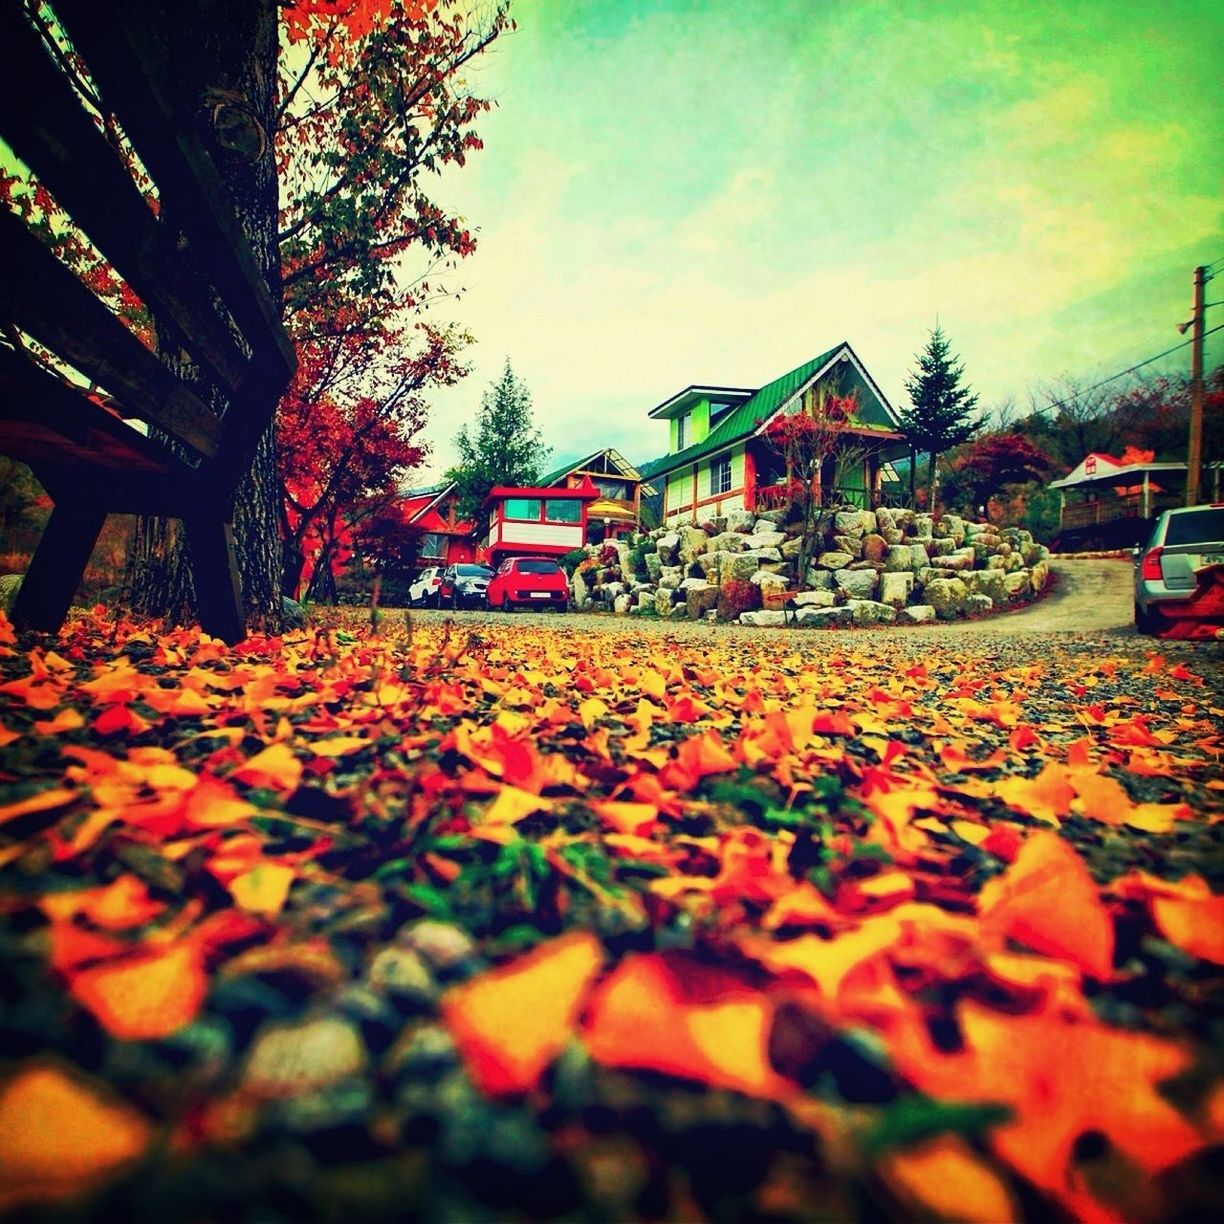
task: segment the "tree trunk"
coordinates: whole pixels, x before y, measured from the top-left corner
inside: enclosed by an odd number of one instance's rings
[[[192,4],[149,4],[149,21],[163,39],[175,68],[182,114],[193,117],[232,197],[244,234],[277,304],[280,300],[280,264],[276,238],[278,195],[273,147],[278,40],[276,0],[198,0]],[[281,498],[272,427],[257,446],[251,471],[239,486],[234,506],[234,535],[247,622],[276,629],[281,620],[279,512]],[[130,575],[132,602],[136,610],[177,620],[193,619],[194,592],[180,523],[145,519],[138,527],[132,550]],[[236,151],[217,142],[213,125],[220,90],[246,118],[255,139]],[[195,371],[193,381],[202,397],[215,404],[220,393]],[[167,364],[177,363],[178,344],[165,344]]]
[[[938,452],[930,451],[928,455],[929,464],[928,479],[928,497],[927,512],[934,515],[936,509],[935,504],[936,487],[937,483],[936,463]]]

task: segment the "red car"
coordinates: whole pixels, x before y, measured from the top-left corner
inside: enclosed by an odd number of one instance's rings
[[[562,612],[567,610],[569,598],[569,585],[565,572],[551,559],[540,557],[512,557],[502,561],[488,586],[487,601],[491,609],[509,611],[519,606],[551,606]]]

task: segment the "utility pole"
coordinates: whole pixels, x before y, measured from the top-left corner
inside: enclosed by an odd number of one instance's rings
[[[1198,266],[1194,274],[1194,303],[1191,324],[1193,330],[1192,339],[1191,399],[1185,505],[1191,506],[1199,503],[1201,479],[1204,387],[1203,374],[1204,314],[1204,289],[1207,277],[1205,266]]]

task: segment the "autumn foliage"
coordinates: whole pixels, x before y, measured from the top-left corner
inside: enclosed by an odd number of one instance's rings
[[[238,1167],[249,1203],[284,1202],[284,1152],[314,1152],[289,1200],[303,1216],[339,1210],[330,1162],[344,1155],[368,1199],[537,1215],[850,1217],[868,1212],[992,1220],[1024,1214],[1099,1219],[1201,1215],[1209,1199],[1201,1163],[1224,1127],[1211,1055],[1223,972],[1218,680],[1195,660],[1078,647],[1024,663],[968,643],[952,655],[906,637],[797,646],[791,637],[675,639],[448,626],[329,625],[229,648],[187,630],[162,635],[95,610],[53,643],[18,642],[0,619],[0,770],[10,790],[0,812],[0,901],[7,958],[0,1096],[0,1205],[15,1210],[101,1193],[110,1214],[152,1192],[166,1215],[218,1215]],[[402,1155],[428,1155],[407,1183]]]

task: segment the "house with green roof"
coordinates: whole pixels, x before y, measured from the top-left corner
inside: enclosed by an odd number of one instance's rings
[[[600,543],[633,533],[639,529],[642,496],[651,497],[656,495],[655,487],[644,483],[641,475],[615,448],[604,448],[573,463],[555,469],[540,480],[540,485],[563,488],[578,488],[589,480],[599,492],[599,498],[587,507],[587,534],[585,543]]]
[[[842,501],[866,507],[899,497],[900,485],[891,462],[909,454],[897,414],[847,342],[841,343],[758,389],[697,384],[686,387],[651,410],[650,417],[668,422],[668,453],[640,467],[641,476],[663,488],[663,522],[700,521],[740,509],[761,510],[780,504],[787,475],[782,457],[764,435],[770,421],[780,415],[808,411],[822,390],[844,397],[854,395],[855,412],[839,430],[846,443],[827,462],[814,491],[825,502]]]

